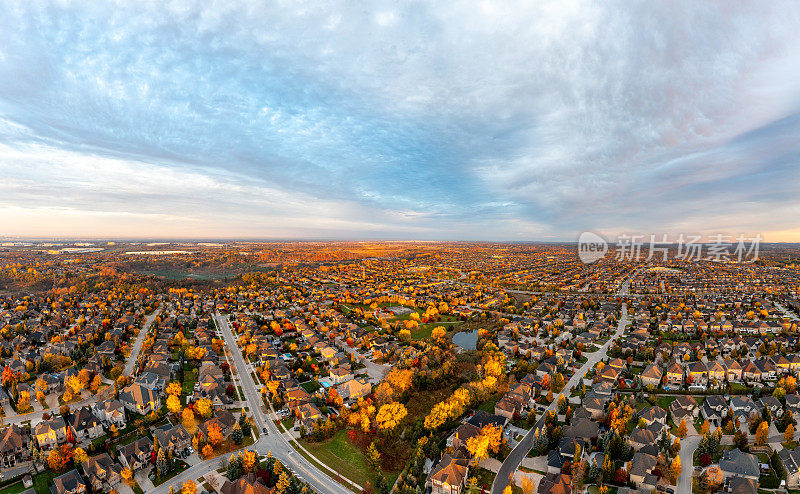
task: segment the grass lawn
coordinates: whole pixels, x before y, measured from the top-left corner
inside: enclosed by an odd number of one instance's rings
[[[730,384],[729,382],[730,390],[731,392],[736,393],[747,393],[752,392],[753,388],[753,387],[749,386],[739,383],[731,382]]]
[[[430,338],[433,328],[437,325],[431,324],[420,324],[417,328],[411,331],[411,341],[417,341]]]
[[[470,470],[469,474],[470,478],[474,476],[477,480],[477,486],[486,490],[491,489],[492,484],[496,476],[495,473],[483,468],[474,468]]]
[[[494,414],[494,409],[497,402],[498,402],[501,396],[497,395],[492,397],[477,407],[477,410],[482,410],[490,414]]]
[[[158,486],[174,477],[188,468],[189,466],[188,464],[179,460],[174,461],[175,467],[173,470],[163,477],[158,477],[158,475],[154,481],[153,479],[153,485]]]
[[[343,476],[362,486],[366,486],[366,482],[374,483],[376,472],[369,468],[363,455],[359,449],[348,441],[346,431],[341,429],[332,438],[323,442],[315,443],[300,439],[299,443],[318,459],[318,460]],[[385,476],[391,485],[400,472],[385,472]]]
[[[670,404],[676,399],[676,396],[659,396],[657,399],[657,405],[664,409],[665,410],[669,409]]]
[[[316,390],[320,388],[320,384],[315,380],[312,380],[301,383],[301,387],[307,392],[312,395]]]
[[[591,485],[587,487],[588,494],[598,494],[599,490],[598,486],[596,485]],[[608,494],[616,494],[618,488],[613,486],[608,485]]]
[[[54,478],[60,475],[60,473],[48,469],[43,472],[32,477],[34,485],[33,487],[37,494],[50,494],[49,488],[52,484]],[[18,494],[27,489],[23,485],[21,479],[20,481],[10,485],[0,490],[0,494]]]
[[[182,396],[183,404],[185,404],[186,397],[194,395],[194,387],[196,376],[193,370],[187,371],[189,372],[184,371],[182,386]]]

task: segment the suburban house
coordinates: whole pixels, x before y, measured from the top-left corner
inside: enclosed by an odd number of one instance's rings
[[[429,475],[426,484],[431,490],[432,494],[460,494],[465,485],[468,473],[470,460],[465,458],[454,458],[448,454],[444,454],[438,463],[434,466]]]
[[[149,438],[143,437],[132,443],[122,446],[119,450],[119,459],[123,466],[130,468],[134,472],[139,470],[149,465],[153,449],[153,444]]]
[[[119,429],[124,429],[126,426],[125,406],[118,400],[112,399],[95,403],[92,405],[93,411],[96,417],[103,421],[109,426],[113,424]]]
[[[35,426],[34,434],[41,449],[49,449],[58,445],[66,441],[67,433],[67,426],[62,416],[58,416],[46,421],[42,421]]]
[[[144,415],[160,407],[160,398],[156,392],[139,384],[135,383],[122,390],[119,394],[119,400],[124,406],[128,410]]]
[[[0,464],[4,467],[10,467],[15,465],[20,461],[30,459],[31,453],[28,444],[28,434],[16,424],[6,427],[0,434]]]
[[[191,446],[192,439],[182,424],[178,424],[167,430],[161,428],[155,430],[155,437],[160,448],[168,451],[172,451],[172,453],[181,452]]]
[[[640,376],[640,377],[644,386],[653,385],[651,386],[658,387],[661,382],[663,376],[663,372],[660,367],[654,364],[652,364],[645,368]]]
[[[683,379],[684,375],[682,366],[676,362],[668,366],[667,373],[667,379],[670,384],[675,385],[683,385]]]
[[[122,467],[111,459],[107,453],[104,453],[90,458],[81,464],[81,467],[86,479],[92,487],[95,492],[100,491],[107,491],[121,481],[121,475]]]
[[[50,486],[50,490],[51,494],[82,494],[86,492],[87,488],[86,482],[76,470],[72,470],[52,480],[54,484]]]
[[[636,452],[631,461],[631,466],[629,474],[630,476],[630,481],[638,485],[643,485],[647,477],[652,474],[653,469],[657,463],[657,459],[655,456],[641,452]]]
[[[336,387],[338,393],[343,400],[348,401],[355,401],[368,395],[372,390],[371,383],[365,378],[355,378],[357,379],[352,379],[341,384]]]
[[[254,473],[250,473],[232,482],[228,480],[225,481],[221,488],[221,494],[269,494],[273,491],[257,480]]]
[[[662,424],[666,424],[666,417],[667,415],[665,410],[658,406],[652,406],[641,410],[639,413],[640,418],[644,419],[647,425],[649,425],[655,422],[658,422]]]
[[[728,450],[724,451],[723,456],[719,463],[720,468],[725,478],[735,476],[758,480],[760,473],[758,461],[755,455],[743,452],[738,449]]]
[[[75,437],[80,440],[87,439],[94,439],[102,435],[104,431],[100,420],[94,416],[90,407],[85,406],[72,413],[71,426],[75,434]]]
[[[572,490],[571,476],[559,473],[558,474],[548,473],[540,482],[537,490],[537,494],[570,494]]]

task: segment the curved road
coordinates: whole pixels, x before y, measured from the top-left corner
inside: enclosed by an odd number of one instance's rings
[[[568,396],[572,388],[578,384],[590,368],[594,367],[606,354],[607,350],[613,342],[623,334],[628,324],[627,305],[622,302],[622,312],[618,327],[614,334],[600,349],[589,356],[587,362],[573,375],[559,394],[554,399],[536,423],[506,458],[499,469],[491,488],[491,494],[502,494],[510,479],[532,447],[535,431],[544,427],[544,418],[547,412],[555,409],[558,399],[562,395]],[[626,282],[619,294],[623,294],[628,290]]]

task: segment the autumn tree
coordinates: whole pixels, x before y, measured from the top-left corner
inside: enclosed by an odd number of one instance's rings
[[[673,478],[676,482],[681,473],[682,468],[680,456],[676,455],[672,462],[670,466],[670,473]]]
[[[80,393],[84,386],[80,379],[77,375],[72,375],[67,378],[66,383],[69,391],[71,391],[72,395],[76,395]]]
[[[121,471],[121,475],[122,479],[127,483],[125,484],[130,484],[133,477],[133,473],[131,469],[127,467],[126,467]]]
[[[166,393],[169,395],[177,396],[179,397],[181,395],[182,391],[182,387],[180,383],[176,382],[173,381],[168,384],[166,388]]]
[[[28,391],[24,390],[19,393],[19,398],[17,404],[17,408],[18,412],[26,412],[30,407],[30,396]]]
[[[257,465],[257,457],[255,452],[251,450],[246,450],[242,455],[242,468],[248,473],[254,470]]]
[[[173,395],[169,395],[166,401],[166,404],[169,411],[176,414],[180,413],[182,408],[179,396]]]
[[[677,436],[682,439],[685,438],[688,432],[688,428],[685,419],[681,420],[681,421],[677,431]]]
[[[212,445],[217,446],[222,442],[224,438],[219,424],[215,423],[211,423],[207,429],[207,436],[208,440]]]
[[[380,454],[377,449],[373,441],[368,448],[366,458],[368,465],[374,470],[378,469],[381,464],[381,458]]]
[[[212,444],[206,444],[202,449],[202,454],[205,458],[209,458],[213,455],[214,451],[212,446],[210,445]]]
[[[76,466],[88,460],[88,455],[83,448],[78,447],[74,449],[73,458],[74,462]]]
[[[212,404],[210,400],[206,398],[201,398],[196,402],[195,407],[196,411],[204,418],[208,419],[211,415],[212,409]]]
[[[700,486],[701,489],[709,492],[715,492],[722,484],[724,475],[721,469],[718,466],[714,465],[705,469],[699,480]]]
[[[536,490],[535,486],[533,481],[526,476],[522,476],[521,487],[524,494],[533,494]]]
[[[182,422],[187,431],[191,433],[195,430],[195,420],[193,411],[188,407],[183,410],[182,414]]]
[[[100,375],[98,374],[96,375],[95,375],[90,385],[90,389],[92,393],[97,394],[102,383],[102,379]]]
[[[489,455],[489,452],[497,453],[502,442],[502,430],[498,427],[490,424],[483,427],[480,433],[468,439],[466,445],[468,451],[473,455],[476,464]]]
[[[755,438],[755,445],[762,445],[766,443],[768,435],[769,427],[768,423],[766,421],[762,421],[759,425],[756,431]]]
[[[187,479],[183,484],[181,490],[181,494],[197,494],[197,487],[195,483],[195,482],[190,479]]]
[[[377,413],[376,420],[377,425],[380,430],[394,430],[400,422],[407,414],[406,407],[402,404],[397,402],[393,402],[382,406]]]
[[[785,442],[789,442],[793,441],[795,432],[795,429],[793,424],[789,424],[786,428],[784,432],[784,440]]]
[[[49,467],[54,470],[60,470],[62,463],[62,459],[58,449],[52,449],[49,453],[47,458],[47,462]]]

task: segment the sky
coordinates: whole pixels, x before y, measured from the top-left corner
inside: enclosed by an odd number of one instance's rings
[[[32,237],[575,240],[581,232],[661,234],[761,234],[767,241],[800,241],[800,2],[663,1],[407,2],[71,1],[0,1],[0,236]]]

